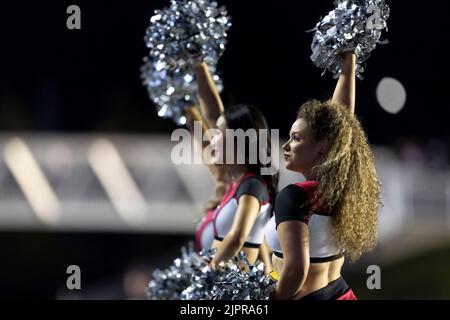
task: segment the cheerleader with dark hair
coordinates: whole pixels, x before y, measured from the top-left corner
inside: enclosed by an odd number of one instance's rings
[[[278,174],[262,176],[260,171],[271,164],[262,163],[260,151],[258,152],[256,164],[251,162],[249,153],[251,149],[250,142],[260,147],[259,134],[256,141],[245,140],[245,144],[242,149],[235,148],[233,163],[223,163],[217,159],[227,159],[226,148],[227,129],[246,131],[250,129],[258,133],[260,129],[270,131],[264,116],[258,109],[244,105],[240,105],[224,108],[222,101],[206,64],[202,63],[199,68],[196,77],[198,85],[201,115],[196,109],[191,109],[188,113],[188,124],[192,128],[194,121],[202,121],[203,130],[214,127],[216,133],[212,136],[210,145],[214,150],[214,159],[209,159],[208,167],[216,180],[216,186],[214,197],[207,207],[206,214],[198,228],[196,236],[197,250],[214,248],[218,250],[211,264],[214,269],[221,261],[226,262],[241,251],[246,253],[250,263],[254,263],[258,257],[265,263],[267,273],[271,269],[271,262],[264,239],[264,228],[270,218],[277,190]],[[271,157],[271,143],[269,134],[266,142],[266,156]],[[239,164],[236,157],[245,151],[245,163]],[[203,142],[204,149],[208,143]]]

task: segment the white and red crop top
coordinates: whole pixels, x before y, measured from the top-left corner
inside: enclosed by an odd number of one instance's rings
[[[319,210],[313,210],[311,205],[318,182],[314,181],[306,181],[306,182],[290,185],[278,193],[275,204],[275,213],[266,226],[265,235],[267,243],[277,257],[283,258],[282,250],[279,241],[277,229],[280,224],[286,221],[301,221],[308,225],[309,231],[310,263],[320,263],[333,261],[343,257],[343,252],[338,245],[335,236],[334,229],[332,223],[332,217],[329,213]]]
[[[259,248],[264,238],[264,233],[265,227],[271,216],[272,210],[272,206],[270,203],[270,197],[268,188],[266,183],[261,177],[251,173],[246,173],[239,181],[232,183],[214,213],[213,223],[214,227],[214,236],[217,241],[222,241],[231,229],[238,207],[239,198],[244,195],[251,195],[257,198],[260,204],[260,210],[253,227],[244,245],[246,247],[255,248]]]
[[[207,250],[211,249],[214,238],[214,223],[213,219],[214,215],[214,210],[208,210],[205,215],[197,226],[195,241],[196,252],[197,251]]]

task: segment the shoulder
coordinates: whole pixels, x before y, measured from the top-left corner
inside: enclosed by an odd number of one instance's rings
[[[309,194],[308,189],[298,184],[293,184],[288,186],[278,193],[275,204],[275,214],[277,226],[281,223],[285,221],[300,221],[308,224],[311,210],[311,203]]]
[[[282,204],[280,203],[291,204],[298,204],[305,203],[309,202],[309,196],[307,190],[296,184],[291,184],[286,187],[277,194],[276,200],[276,204]]]
[[[260,203],[264,203],[269,201],[269,194],[267,185],[261,177],[257,176],[250,176],[242,181],[236,190],[236,197],[238,198],[244,195],[251,195],[256,197],[260,202]]]
[[[309,199],[313,199],[315,191],[319,184],[319,182],[317,181],[303,181],[305,182],[294,184],[295,187],[302,189],[307,194]]]

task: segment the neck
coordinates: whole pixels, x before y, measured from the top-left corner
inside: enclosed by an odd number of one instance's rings
[[[309,181],[311,180],[311,170],[307,170],[306,172],[301,172],[301,173],[305,178],[308,182]]]
[[[244,165],[233,165],[228,168],[229,173],[232,178],[232,180],[236,182],[237,181],[248,172],[248,168]]]

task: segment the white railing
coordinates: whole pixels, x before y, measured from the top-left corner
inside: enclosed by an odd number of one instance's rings
[[[170,136],[78,135],[2,134],[0,141],[0,229],[17,230],[39,229],[78,230],[120,230],[166,233],[192,233],[201,212],[201,207],[213,190],[213,180],[203,165],[173,165],[170,159],[171,148],[176,144],[170,142]],[[400,162],[389,148],[375,147],[376,163],[383,185],[383,201],[385,205],[380,211],[380,240],[384,241],[400,234],[429,234],[450,233],[450,173],[444,170],[428,169],[422,166]],[[300,175],[291,173],[282,168],[280,188],[302,179]]]

